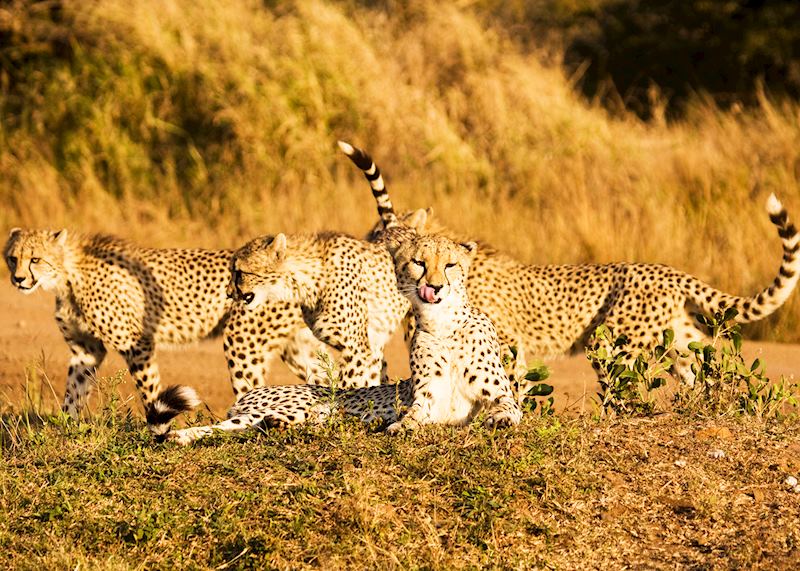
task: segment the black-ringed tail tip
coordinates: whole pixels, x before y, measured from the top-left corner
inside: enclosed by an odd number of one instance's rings
[[[173,385],[162,391],[154,401],[149,404],[146,413],[146,419],[150,430],[157,442],[163,441],[170,429],[171,421],[180,414],[191,411],[202,402],[194,389],[187,386]]]
[[[362,170],[371,187],[372,193],[376,201],[379,215],[385,227],[396,225],[398,221],[392,204],[385,186],[380,170],[369,155],[362,150],[346,142],[340,140],[336,143],[342,151],[358,168]]]
[[[735,308],[738,313],[735,320],[741,323],[747,323],[761,319],[772,313],[786,301],[795,288],[800,277],[800,234],[789,218],[787,212],[775,194],[770,194],[766,203],[766,209],[771,222],[776,226],[782,242],[783,256],[778,274],[770,285],[751,297],[740,297],[723,293],[692,277],[684,279],[685,294],[705,313],[712,314],[727,308]]]

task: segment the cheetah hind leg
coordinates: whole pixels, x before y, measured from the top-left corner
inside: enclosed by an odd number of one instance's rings
[[[693,318],[687,313],[681,318],[677,318],[673,321],[672,328],[675,334],[675,348],[672,355],[674,362],[672,371],[681,383],[689,387],[694,387],[695,381],[695,375],[691,369],[691,365],[694,360],[687,346],[693,342],[711,343],[709,337],[694,325]]]
[[[243,413],[216,424],[182,429],[169,432],[166,436],[167,441],[173,442],[184,446],[202,438],[212,435],[215,431],[232,432],[237,432],[246,430],[266,420],[262,415],[258,415]]]

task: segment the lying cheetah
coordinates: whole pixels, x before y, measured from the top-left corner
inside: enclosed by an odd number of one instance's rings
[[[390,424],[387,430],[391,433],[429,423],[464,425],[485,409],[487,427],[497,427],[517,424],[522,416],[500,362],[499,345],[493,326],[487,317],[469,305],[465,284],[469,263],[476,249],[475,243],[457,244],[441,236],[413,238],[410,242],[397,243],[395,259],[398,285],[411,302],[417,323],[411,354],[412,379],[397,383],[339,391],[333,394],[329,388],[305,385],[262,387],[254,389],[243,396],[228,413],[228,419],[216,424],[167,432],[172,418],[198,404],[196,394],[189,387],[169,387],[159,419],[164,425],[167,439],[185,445],[216,431],[240,431],[256,425],[283,426],[321,420],[336,412],[357,416],[367,423],[377,419]]]
[[[302,376],[315,367],[316,351],[322,346],[306,328],[299,306],[288,303],[273,303],[243,318],[244,309],[226,299],[226,287],[230,279],[231,252],[227,250],[192,250],[139,248],[119,239],[107,236],[73,234],[63,230],[57,232],[13,229],[3,252],[10,271],[12,285],[27,295],[39,289],[56,294],[56,321],[72,353],[63,408],[74,417],[80,413],[93,387],[94,376],[109,347],[116,349],[124,357],[140,392],[146,414],[150,417],[161,387],[155,353],[158,346],[188,343],[216,333],[225,326],[226,348],[232,373],[255,362],[262,369],[268,365],[271,353],[280,353],[294,371]],[[253,379],[232,377],[234,392],[245,392]],[[264,349],[252,350],[251,343]]]
[[[653,347],[664,329],[674,329],[677,351],[685,353],[690,342],[703,340],[706,336],[694,319],[696,313],[713,314],[731,306],[738,311],[736,322],[747,323],[764,318],[780,307],[794,290],[800,275],[800,235],[774,193],[768,199],[766,209],[782,240],[783,258],[778,275],[770,286],[750,297],[733,296],[719,291],[690,275],[665,265],[628,263],[569,265],[525,265],[481,243],[471,267],[468,283],[469,294],[474,305],[492,319],[502,343],[519,347],[525,354],[545,358],[581,351],[591,342],[593,333],[600,324],[605,324],[617,334],[626,334],[634,351]],[[445,235],[456,240],[460,239],[435,221],[429,208],[420,231]],[[689,384],[693,380],[685,359],[678,359],[675,373]],[[394,210],[385,189],[375,196],[380,208]],[[367,238],[377,240],[383,231],[383,222],[379,220]],[[399,215],[401,221],[411,218],[419,219],[418,211]],[[413,323],[407,322],[406,337],[413,335]]]
[[[231,293],[249,309],[257,309],[266,301],[298,304],[308,326],[317,338],[340,352],[340,370],[342,387],[348,388],[381,384],[386,376],[382,350],[408,310],[408,302],[397,290],[391,258],[383,245],[371,243],[337,233],[321,233],[313,235],[277,235],[254,239],[233,254]]]
[[[491,426],[505,426],[519,423],[522,415],[501,362],[501,349],[494,326],[487,316],[470,305],[466,285],[469,265],[477,249],[475,242],[457,244],[442,236],[420,236],[413,240],[389,245],[395,261],[398,287],[411,300],[415,321],[415,330],[411,341],[410,360],[414,399],[409,411],[386,429],[390,434],[425,423],[460,423],[471,418],[482,406],[487,408],[486,425]]]

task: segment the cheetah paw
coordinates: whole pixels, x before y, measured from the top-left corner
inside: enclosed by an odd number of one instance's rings
[[[496,429],[497,428],[506,428],[518,424],[521,419],[521,414],[516,411],[504,411],[490,416],[486,419],[484,424],[488,428]]]
[[[399,433],[405,432],[406,428],[402,422],[403,421],[397,421],[388,426],[385,432],[391,436],[395,436],[401,434]]]

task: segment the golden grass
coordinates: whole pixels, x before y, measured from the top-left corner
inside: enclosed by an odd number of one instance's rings
[[[274,9],[252,0],[208,4],[188,1],[65,0],[54,18],[48,4],[13,3],[0,10],[0,28],[12,38],[1,92],[0,167],[0,231],[19,224],[110,231],[152,245],[233,246],[258,233],[326,229],[363,233],[376,218],[365,182],[336,151],[335,139],[345,138],[370,150],[385,172],[396,204],[401,207],[433,206],[449,226],[484,239],[528,262],[545,263],[627,260],[662,262],[684,269],[731,293],[747,294],[769,284],[778,267],[781,248],[762,206],[769,192],[777,192],[796,220],[800,218],[800,106],[763,100],[757,110],[723,112],[698,99],[683,122],[645,124],[630,116],[612,116],[576,95],[564,74],[518,46],[466,7],[418,1],[390,11],[359,4],[314,0],[280,3]],[[800,299],[798,295],[755,333],[777,339],[800,341]]]

